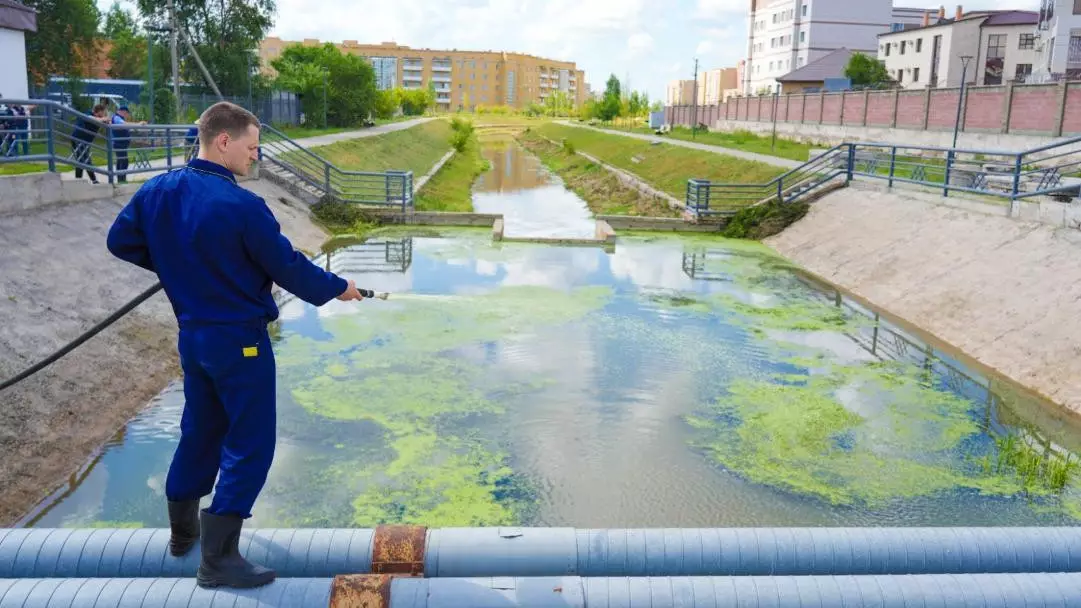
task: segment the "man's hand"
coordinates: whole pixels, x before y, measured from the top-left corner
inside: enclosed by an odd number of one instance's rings
[[[348,286],[344,292],[337,297],[337,299],[342,301],[363,300],[364,298],[357,289],[353,280],[348,280]]]

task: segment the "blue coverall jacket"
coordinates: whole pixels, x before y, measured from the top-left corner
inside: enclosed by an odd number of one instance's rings
[[[209,494],[221,470],[210,512],[250,517],[252,505],[263,486],[272,461],[275,437],[276,372],[266,324],[279,316],[270,290],[275,283],[316,307],[345,292],[347,281],[318,267],[292,247],[263,199],[238,185],[231,171],[216,163],[195,159],[184,168],[155,177],[144,184],[119,214],[109,232],[106,246],[115,256],[158,274],[180,326],[178,348],[184,373],[185,407],[181,423],[181,436],[165,485],[168,500],[192,500]]]

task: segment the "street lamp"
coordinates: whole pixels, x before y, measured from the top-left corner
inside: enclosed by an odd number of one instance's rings
[[[952,147],[956,150],[961,117],[962,108],[963,108],[967,74],[967,68],[973,57],[967,55],[963,55],[959,57],[962,63],[962,77],[956,116]]]

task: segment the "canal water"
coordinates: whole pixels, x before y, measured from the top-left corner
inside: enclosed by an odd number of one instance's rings
[[[1072,469],[1081,433],[1055,417],[1053,408],[802,272],[761,244],[704,237],[622,236],[611,253],[598,248],[492,243],[486,231],[461,230],[439,236],[377,238],[325,254],[318,261],[363,286],[392,292],[389,301],[334,302],[317,309],[298,300],[284,301],[274,334],[278,368],[278,450],[266,487],[255,507],[251,526],[364,526],[401,522],[435,526],[508,525],[647,527],[833,525],[1074,525],[1081,516],[1081,490]],[[176,442],[183,398],[178,382],[135,418],[68,489],[38,511],[35,526],[165,526],[163,483]],[[516,147],[488,148],[492,169],[477,183],[478,210],[506,213],[509,226],[538,231],[553,197],[536,195],[558,184]]]

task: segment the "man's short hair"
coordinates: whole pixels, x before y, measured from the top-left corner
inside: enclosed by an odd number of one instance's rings
[[[98,104],[94,106],[93,105],[92,114],[97,114],[102,113],[106,111],[106,107],[102,104]]]
[[[260,123],[258,118],[254,114],[238,105],[223,101],[213,105],[203,112],[198,121],[200,143],[207,146],[219,135],[224,132],[228,133],[231,137],[239,137],[245,134],[249,126],[259,127]]]

